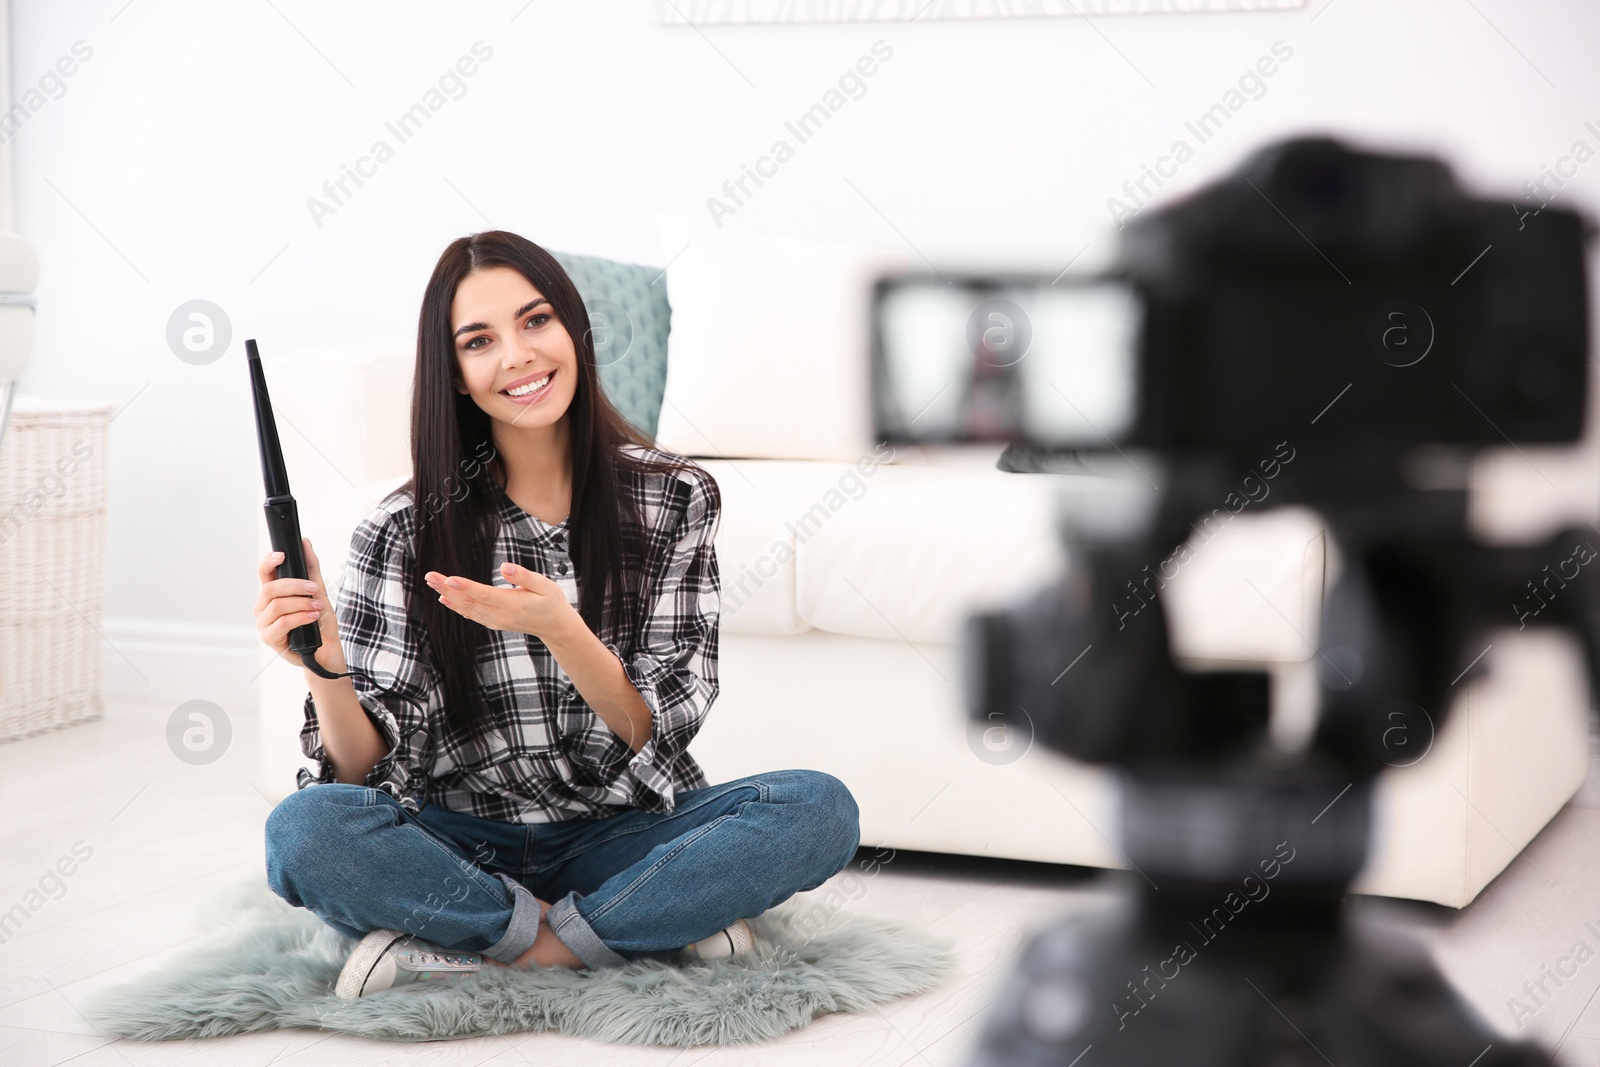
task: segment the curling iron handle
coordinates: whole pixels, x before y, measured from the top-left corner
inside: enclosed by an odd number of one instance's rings
[[[264,507],[272,548],[284,554],[284,559],[277,569],[277,578],[309,578],[303,549],[296,502],[291,496],[268,497]],[[295,628],[289,633],[288,648],[295,653],[313,652],[322,646],[319,623],[313,622]]]

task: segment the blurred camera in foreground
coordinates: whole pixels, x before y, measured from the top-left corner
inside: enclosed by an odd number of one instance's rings
[[[1115,767],[1123,794],[1119,849],[1138,872],[1116,909],[1062,920],[1032,942],[989,1016],[973,1062],[998,1065],[1085,1064],[1547,1064],[1538,1048],[1501,1039],[1444,982],[1424,951],[1345,921],[1340,900],[1368,857],[1374,776],[1415,760],[1447,718],[1452,692],[1531,575],[1583,536],[1564,529],[1538,545],[1486,546],[1469,531],[1467,470],[1484,447],[1575,444],[1584,432],[1588,392],[1587,220],[1551,207],[1530,221],[1502,201],[1469,197],[1439,159],[1365,152],[1324,137],[1269,144],[1224,179],[1127,224],[1113,268],[1097,278],[899,276],[880,280],[873,295],[873,406],[878,436],[892,443],[941,444],[1005,441],[1038,454],[1058,453],[1104,475],[1104,491],[1060,509],[1069,566],[1060,581],[968,620],[963,637],[965,701],[980,730],[1004,725],[1070,757]],[[1313,508],[1325,524],[1340,561],[1317,632],[1316,725],[1304,743],[1290,749],[1269,734],[1273,686],[1266,670],[1187,671],[1172,659],[1159,579],[1203,525],[1235,500]],[[1595,684],[1600,596],[1590,569],[1577,569],[1564,594],[1522,621],[1578,634]]]

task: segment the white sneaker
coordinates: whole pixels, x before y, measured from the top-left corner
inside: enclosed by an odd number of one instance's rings
[[[482,966],[482,957],[478,953],[449,950],[398,931],[380,930],[368,933],[354,948],[343,966],[334,992],[339,999],[354,999],[377,992],[426,980],[435,980],[478,972]]]
[[[679,954],[684,958],[694,960],[724,959],[749,953],[754,949],[756,942],[752,929],[744,919],[738,919],[731,925],[707,938],[684,947]]]

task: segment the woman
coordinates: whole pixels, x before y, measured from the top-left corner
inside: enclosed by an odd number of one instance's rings
[[[262,560],[256,625],[268,647],[300,666],[287,644],[289,630],[315,621],[323,640],[308,682],[301,750],[317,763],[266,820],[267,875],[275,892],[359,941],[342,973],[337,993],[350,998],[432,974],[476,970],[480,965],[602,967],[642,958],[725,955],[752,947],[747,918],[826,880],[850,861],[858,844],[857,805],[842,782],[818,771],[780,770],[711,786],[687,749],[717,694],[719,579],[714,543],[722,506],[717,483],[703,468],[654,447],[619,415],[600,388],[586,309],[565,271],[544,249],[510,232],[490,231],[454,241],[441,256],[423,295],[411,415],[412,476],[356,527],[336,613],[328,610],[319,561],[306,540],[310,581],[275,577],[281,553]]]

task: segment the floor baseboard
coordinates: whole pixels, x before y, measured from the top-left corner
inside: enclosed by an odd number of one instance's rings
[[[201,698],[225,706],[253,706],[257,703],[255,677],[262,668],[260,635],[251,627],[133,618],[106,618],[102,630],[103,692],[106,700],[177,704]]]

